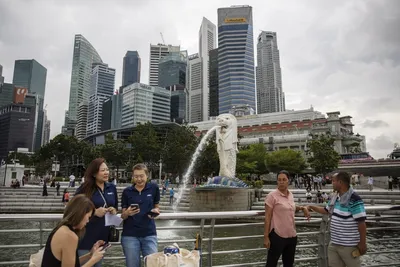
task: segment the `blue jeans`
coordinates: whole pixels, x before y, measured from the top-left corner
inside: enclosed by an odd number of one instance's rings
[[[78,250],[78,253],[79,257],[89,253],[91,252],[88,250]],[[94,265],[92,266],[95,267],[101,267],[102,263],[103,260],[101,260]],[[77,260],[79,260],[78,258]]]
[[[141,252],[144,257],[157,252],[157,235],[152,235],[154,236],[141,237],[121,236],[121,243],[126,260],[126,267],[141,267],[140,254]]]

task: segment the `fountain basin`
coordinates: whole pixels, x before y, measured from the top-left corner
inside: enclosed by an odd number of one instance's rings
[[[244,188],[234,188],[212,187],[199,187],[191,189],[190,208],[190,212],[225,211],[241,211],[250,210],[254,199],[254,189]]]

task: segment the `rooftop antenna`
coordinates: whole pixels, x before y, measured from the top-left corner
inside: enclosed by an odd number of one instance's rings
[[[162,32],[160,32],[161,38],[163,42],[163,44],[166,44],[163,36]]]

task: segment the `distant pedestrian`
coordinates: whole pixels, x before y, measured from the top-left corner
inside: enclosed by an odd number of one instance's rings
[[[393,191],[393,177],[391,176],[389,176],[388,181],[388,191]]]
[[[75,177],[72,173],[69,177],[69,187],[75,187]]]
[[[48,196],[47,187],[46,181],[45,183],[44,181],[43,188],[42,196]]]
[[[60,183],[58,181],[56,185],[57,196],[59,196]]]
[[[174,188],[171,188],[170,191],[170,205],[172,205],[174,201]]]
[[[165,185],[166,184],[163,184],[162,189],[162,195],[164,198],[165,194],[165,193],[167,189]]]
[[[62,201],[65,207],[67,204],[68,204],[70,195],[67,188],[65,188],[63,194]]]
[[[369,176],[368,181],[368,186],[370,191],[374,190],[373,189],[373,186],[374,180],[372,176]]]
[[[307,202],[310,203],[312,202],[312,194],[310,190],[307,190],[306,195]]]

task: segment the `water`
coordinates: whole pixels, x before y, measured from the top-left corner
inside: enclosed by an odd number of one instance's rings
[[[181,199],[183,195],[184,189],[186,189],[194,168],[196,162],[201,152],[204,148],[204,147],[207,143],[208,140],[212,135],[216,129],[220,127],[221,126],[214,126],[204,135],[196,149],[195,152],[192,157],[189,167],[183,177],[183,183],[181,186],[174,204],[173,207],[174,212],[177,212],[177,207],[179,206]]]
[[[258,251],[213,255],[213,265],[217,265],[252,262],[266,262],[266,250]],[[215,241],[213,247],[213,251],[259,248],[263,248],[263,237],[259,238],[224,241]],[[40,243],[39,232],[29,232],[27,233],[0,233],[0,245],[31,244]],[[252,235],[263,235],[263,226],[243,226],[235,228],[215,228],[215,237],[247,236]],[[36,248],[22,248],[18,249],[5,247],[1,250],[0,257],[0,261],[23,260],[28,260],[30,254],[37,252]],[[171,240],[194,239],[198,230],[178,229],[180,230],[158,230],[158,236],[159,240]],[[362,257],[363,263],[369,265],[381,263],[396,262],[400,261],[400,254],[381,254],[367,255]],[[387,241],[379,243],[368,243],[368,252],[374,251],[395,250],[400,249],[400,245],[398,241]],[[0,222],[0,229],[23,229],[38,228],[39,222]],[[400,238],[400,231],[375,231],[368,234],[367,239],[389,238]],[[296,257],[315,257],[317,254],[317,248],[309,248],[297,250]],[[318,235],[305,237],[300,236],[298,240],[298,245],[312,244],[316,244]],[[107,256],[116,257],[123,256],[122,247],[117,245],[110,248],[107,252]],[[105,261],[103,267],[125,266],[124,260],[116,261]],[[313,227],[297,226],[298,232],[311,231],[318,231],[318,228]],[[179,220],[179,226],[188,225],[199,225],[199,221],[183,221]],[[308,263],[297,264],[298,267],[317,267],[317,262],[306,262]],[[192,249],[194,244],[190,243],[177,242],[182,248]],[[157,220],[157,226],[160,227],[169,225],[169,221]],[[52,229],[54,226],[55,222],[45,222],[43,227]],[[208,237],[210,232],[204,231],[204,237]],[[49,233],[45,233],[43,240],[45,242]],[[207,244],[203,243],[203,250],[207,250]],[[205,255],[203,259],[204,263],[203,266],[207,266]],[[160,244],[159,251],[165,246]],[[225,220],[218,223],[230,223]],[[22,267],[27,265],[17,265]]]

